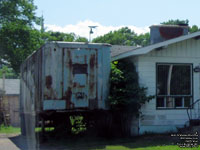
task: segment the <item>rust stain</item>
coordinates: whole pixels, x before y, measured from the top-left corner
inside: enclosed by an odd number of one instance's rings
[[[47,77],[46,75],[46,82],[45,83],[47,88],[50,89],[52,84],[52,78],[49,74]]]
[[[89,89],[89,90],[93,92],[94,91],[95,83],[93,81],[91,84],[90,82]]]
[[[96,62],[95,58],[95,54],[94,54],[90,56],[90,66],[89,81],[89,97],[94,99],[96,95],[95,94],[95,90],[96,92],[95,87],[95,60]]]
[[[65,93],[66,97],[65,95],[66,103],[67,107],[66,105],[67,109],[71,109],[72,108],[73,110],[74,106],[74,104],[75,103],[71,102],[72,92],[71,88],[69,86],[67,90]]]
[[[69,70],[70,69],[71,71],[72,66],[72,62],[71,53],[69,49],[67,51],[69,61],[68,59]]]
[[[74,86],[71,84],[73,84],[72,79],[72,67],[73,67],[72,63],[73,65],[72,61],[72,57],[70,49],[68,47],[67,52],[67,59],[66,64],[67,62],[67,68],[69,69],[68,74],[68,76],[69,82],[68,82],[70,87]]]
[[[52,87],[52,79],[51,75],[47,75],[49,76],[46,76],[46,79],[45,84],[46,86],[44,90],[44,95],[45,99],[57,99],[57,95],[53,88]]]
[[[83,85],[79,85],[79,88],[85,88],[85,86]]]
[[[76,86],[77,88],[77,83],[75,81],[73,84],[74,89]]]
[[[93,69],[95,65],[95,55],[93,55],[95,54],[91,55],[90,60],[90,68]]]

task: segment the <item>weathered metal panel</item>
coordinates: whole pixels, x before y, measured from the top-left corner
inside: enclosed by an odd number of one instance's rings
[[[60,110],[65,109],[66,101],[61,100],[63,101],[59,100],[44,100],[44,106],[43,110]]]
[[[31,143],[34,143],[35,135],[35,131],[36,115],[36,103],[39,101],[38,96],[38,84],[39,86],[38,80],[39,76],[38,75],[39,66],[37,64],[38,60],[37,59],[37,53],[39,52],[35,52],[32,56],[27,58],[25,62],[21,65],[21,71],[20,96],[20,106],[21,126],[21,130],[23,135],[26,135],[33,139],[33,142]]]
[[[30,112],[34,111],[35,105],[35,84],[34,80],[35,68],[35,55],[32,56],[34,57],[32,57],[25,62],[27,63],[23,65],[22,69],[23,71],[21,80],[23,89],[21,95],[21,97],[22,107],[25,112]]]
[[[44,52],[44,79],[45,83],[44,88],[44,100],[53,99],[57,100],[62,98],[62,50],[57,47],[50,47],[46,46]]]
[[[99,44],[72,43],[60,42],[51,42],[46,44],[40,49],[33,54],[22,64],[21,69],[22,74],[21,83],[21,106],[22,112],[31,112],[33,111],[40,112],[44,110],[75,109],[81,108],[88,109],[106,109],[105,104],[105,100],[107,99],[108,91],[108,79],[110,72],[110,54],[109,45]]]
[[[100,96],[99,94],[101,105],[98,107],[104,109],[109,107],[107,106],[108,104],[106,101],[108,100],[109,88],[109,84],[110,68],[110,64],[111,60],[109,52],[106,47],[104,47],[101,52],[102,52],[102,59],[101,63],[102,67],[102,73],[103,75],[101,79],[103,83],[102,84],[102,92]],[[101,88],[100,86],[99,88]]]
[[[91,107],[95,107],[95,102],[96,104],[96,108],[98,107],[97,102],[97,91],[96,89],[97,81],[96,77],[97,65],[96,61],[97,57],[97,50],[95,49],[75,48],[66,48],[68,49],[64,49],[64,79],[64,97],[66,98],[67,104],[67,109],[80,108],[80,107],[84,108]]]

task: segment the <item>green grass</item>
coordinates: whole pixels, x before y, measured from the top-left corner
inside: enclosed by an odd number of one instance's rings
[[[146,135],[142,136],[129,138],[110,138],[90,137],[86,136],[80,137],[69,137],[65,139],[61,138],[60,140],[55,143],[53,139],[52,138],[52,143],[50,139],[49,141],[50,147],[55,147],[58,145],[66,146],[66,148],[76,150],[126,150],[200,150],[200,147],[188,148],[180,148],[180,147],[176,145],[177,139],[171,138],[171,136],[169,135]]]
[[[127,140],[122,140],[120,145],[120,143],[107,144],[103,146],[105,147],[103,148],[95,148],[92,150],[198,150],[200,149],[200,145],[199,147],[187,148],[180,148],[180,147],[176,145],[177,140],[172,138],[168,135],[145,135],[140,137],[139,137],[129,141],[125,142]]]
[[[181,148],[177,146],[173,145],[166,145],[164,146],[150,146],[138,148],[130,148],[123,146],[106,146],[106,148],[102,149],[95,149],[98,150],[199,150],[199,148]]]
[[[47,132],[54,131],[54,127],[45,127],[44,131],[45,130]],[[41,132],[42,130],[42,128],[41,127],[37,127],[36,129],[35,127],[35,132]]]
[[[15,134],[20,134],[21,130],[20,132],[20,128],[16,127],[8,126],[1,125],[0,128],[0,134],[12,134],[17,133]]]

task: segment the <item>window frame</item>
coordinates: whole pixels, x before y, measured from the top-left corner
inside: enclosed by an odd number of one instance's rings
[[[156,99],[155,106],[156,104],[156,109],[159,110],[166,109],[164,110],[171,109],[186,109],[189,107],[183,107],[185,106],[179,107],[175,107],[175,99],[171,100],[173,101],[173,107],[166,107],[167,100],[165,99],[168,97],[173,97],[171,98],[180,97],[182,98],[182,102],[183,104],[181,105],[184,105],[184,99],[185,97],[189,97],[191,98],[190,105],[193,103],[194,95],[194,90],[193,90],[194,88],[193,77],[194,79],[193,74],[193,63],[170,63],[162,62],[158,62],[155,64],[156,72],[155,70],[156,79],[155,90],[156,90],[155,94],[156,92],[155,101]],[[158,78],[157,73],[158,75],[158,71],[157,67],[160,65],[183,65],[183,66],[185,65],[189,65],[191,68],[191,73],[190,71],[191,77],[191,85],[190,83],[191,87],[190,85],[191,89],[191,95],[158,95],[157,90],[157,84]],[[158,107],[157,104],[157,98],[159,97],[164,97],[164,107]]]

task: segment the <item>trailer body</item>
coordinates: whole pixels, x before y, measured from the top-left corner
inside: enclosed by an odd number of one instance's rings
[[[22,122],[27,115],[31,115],[33,117],[40,113],[53,110],[56,111],[66,111],[89,110],[99,110],[97,109],[105,110],[107,109],[106,102],[108,96],[109,88],[110,60],[110,44],[97,44],[62,42],[48,42],[38,50],[28,57],[21,66],[21,71],[20,110],[21,114]]]

